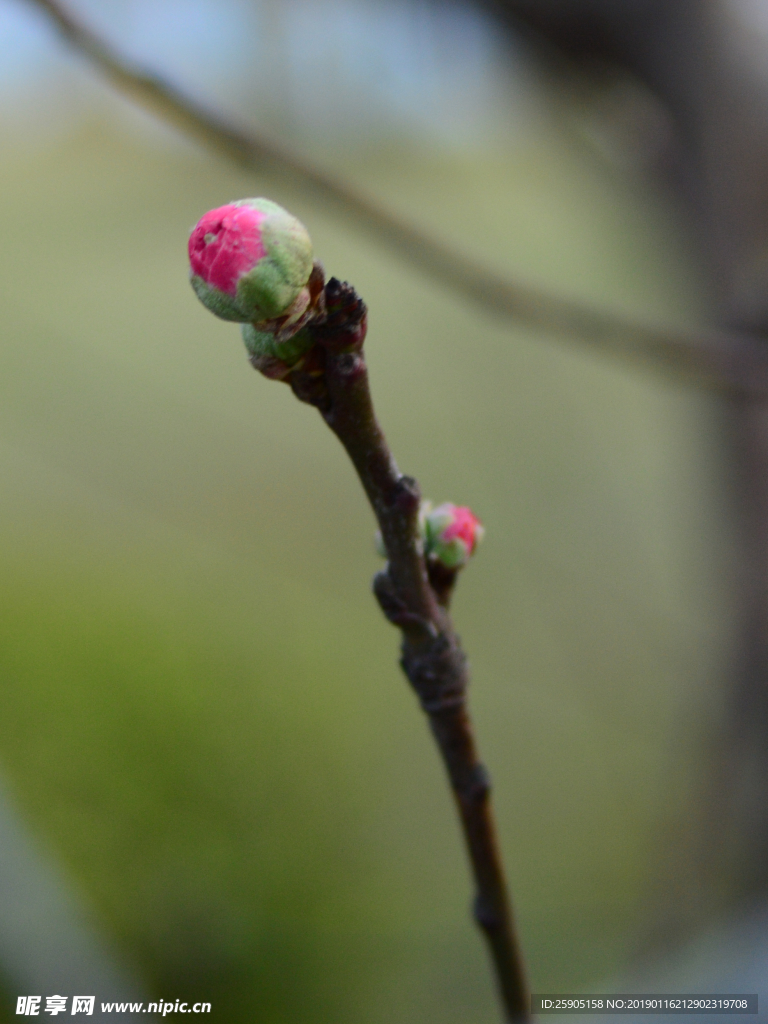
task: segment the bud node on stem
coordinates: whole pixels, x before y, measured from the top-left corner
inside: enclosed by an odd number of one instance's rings
[[[414,478],[407,476],[400,476],[397,483],[397,486],[392,497],[392,505],[399,510],[406,512],[414,512],[418,510],[420,503],[420,491],[418,483]]]
[[[501,923],[501,919],[497,910],[491,905],[489,901],[479,894],[473,902],[473,915],[477,923],[484,931],[489,932],[498,928]]]
[[[423,709],[430,717],[464,705],[466,692],[465,657],[458,645],[441,632],[425,650],[414,651],[405,640],[401,662],[402,668],[418,696]]]
[[[460,797],[465,803],[480,803],[487,799],[491,791],[491,781],[489,773],[483,764],[478,762],[473,766],[461,788]]]
[[[427,637],[437,637],[437,632],[433,624],[429,622],[421,616],[408,609],[406,602],[399,595],[390,577],[389,572],[385,569],[376,574],[373,581],[373,590],[379,604],[386,618],[394,625],[405,631],[419,631]]]

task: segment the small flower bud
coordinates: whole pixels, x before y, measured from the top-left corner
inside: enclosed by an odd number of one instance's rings
[[[311,301],[307,284],[313,268],[312,245],[306,229],[296,218],[272,201],[261,197],[233,202],[205,214],[191,232],[188,249],[191,269],[191,283],[198,297],[209,310],[223,319],[245,323],[268,323],[276,318],[298,321]]]
[[[426,555],[441,562],[446,568],[457,569],[465,565],[484,535],[484,530],[480,522],[469,508],[448,503],[432,508],[430,503],[425,502],[420,513]]]
[[[484,528],[469,508],[448,503],[433,508],[432,501],[425,500],[420,503],[418,519],[418,541],[426,558],[439,562],[448,569],[459,569],[465,565],[484,536]],[[377,553],[382,557],[387,558],[386,548],[381,533],[377,531],[374,538],[374,542]]]

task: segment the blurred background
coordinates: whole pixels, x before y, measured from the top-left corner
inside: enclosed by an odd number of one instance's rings
[[[75,976],[97,994],[211,1001],[219,1022],[477,1024],[498,1019],[486,953],[469,919],[470,882],[451,801],[426,725],[397,667],[397,638],[370,596],[374,522],[343,452],[314,411],[250,370],[237,328],[209,316],[187,284],[187,232],[205,210],[247,195],[270,196],[304,220],[328,273],[352,281],[370,307],[368,354],[375,403],[399,463],[433,500],[471,504],[488,529],[484,545],[460,582],[454,615],[472,664],[471,706],[495,791],[502,843],[534,991],[596,990],[739,913],[759,907],[760,886],[740,886],[725,859],[706,853],[721,821],[708,800],[739,637],[740,532],[727,451],[723,400],[484,313],[399,259],[295,181],[239,170],[123,100],[61,40],[33,1],[0,0],[0,293],[3,345],[0,412],[0,837],[0,982],[8,1021],[18,994],[63,992]],[[507,275],[654,323],[689,329],[750,318],[724,315],[729,283],[713,262],[712,224],[733,224],[713,199],[686,126],[700,124],[624,55],[657,25],[641,1],[581,4],[582,35],[565,23],[557,2],[490,6],[425,0],[71,0],[68,7],[122,52],[241,125],[279,140],[446,243]],[[768,4],[671,4],[696,32],[713,5],[754,52],[754,82],[764,73]],[[763,279],[754,271],[740,292],[749,311]],[[622,34],[600,29],[632,11],[638,23]],[[694,56],[682,38],[676,68]]]

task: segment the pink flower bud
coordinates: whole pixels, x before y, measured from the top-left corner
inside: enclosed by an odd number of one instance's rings
[[[203,304],[219,317],[244,323],[266,323],[282,316],[298,320],[310,301],[307,283],[313,268],[312,245],[306,229],[295,217],[270,200],[257,198],[237,201],[209,212],[203,216],[191,233],[188,246],[192,286]]]
[[[447,568],[460,568],[466,564],[484,535],[484,530],[480,522],[468,507],[445,503],[433,509],[430,504],[425,502],[420,515],[426,556],[439,560]]]

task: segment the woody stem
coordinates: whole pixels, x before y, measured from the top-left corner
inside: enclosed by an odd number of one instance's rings
[[[388,555],[388,567],[374,578],[374,591],[387,618],[400,628],[402,634],[401,665],[420,701],[445,764],[462,825],[476,887],[474,918],[486,937],[507,1022],[530,1021],[530,1003],[522,955],[515,932],[492,811],[489,778],[478,756],[466,702],[468,675],[466,660],[448,614],[449,586],[439,599],[429,580],[418,537],[419,488],[415,480],[400,474],[374,413],[363,351],[326,352],[323,380],[313,388],[297,374],[291,382],[298,397],[315,404],[350,456],[375,514]]]

